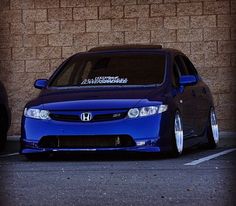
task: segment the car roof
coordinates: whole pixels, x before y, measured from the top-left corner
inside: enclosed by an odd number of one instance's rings
[[[129,44],[125,45],[115,45],[101,46],[92,48],[87,52],[105,52],[122,51],[148,51],[152,50],[157,51],[161,51],[171,53],[183,53],[180,51],[175,49],[169,48],[163,48],[162,45],[157,45],[139,44]]]

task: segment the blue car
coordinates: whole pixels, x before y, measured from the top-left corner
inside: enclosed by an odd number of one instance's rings
[[[3,84],[0,81],[0,150],[1,152],[4,148],[6,143],[7,137],[7,133],[11,123],[11,114],[8,103],[8,98],[6,90]]]
[[[143,152],[169,152],[176,156],[182,155],[184,148],[199,144],[206,144],[212,148],[217,146],[219,139],[218,126],[211,93],[208,87],[202,80],[191,61],[184,54],[177,50],[162,48],[161,46],[136,45],[118,46],[98,47],[86,52],[76,54],[64,61],[49,79],[40,79],[35,82],[35,88],[41,89],[40,96],[26,104],[22,120],[21,153],[30,158],[36,155],[68,151],[120,151]]]

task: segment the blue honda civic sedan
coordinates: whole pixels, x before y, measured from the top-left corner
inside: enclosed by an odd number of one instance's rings
[[[35,155],[46,154],[68,151],[121,151],[144,152],[168,152],[176,156],[180,156],[185,148],[198,144],[206,144],[213,149],[217,146],[219,139],[218,125],[211,93],[208,87],[202,80],[188,57],[178,50],[164,48],[160,46],[136,45],[97,47],[85,52],[76,54],[64,61],[49,79],[36,80],[34,87],[42,90],[39,96],[26,104],[22,120],[21,153],[30,158]]]

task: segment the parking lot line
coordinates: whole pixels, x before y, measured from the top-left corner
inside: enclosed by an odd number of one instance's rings
[[[201,158],[185,164],[183,165],[192,166],[202,163],[206,161],[208,161],[217,157],[230,153],[234,151],[236,151],[236,148],[232,148],[232,149],[225,150],[221,152],[211,155]]]
[[[2,157],[7,157],[19,155],[19,153],[10,153],[12,154],[8,154],[0,155],[0,159]]]

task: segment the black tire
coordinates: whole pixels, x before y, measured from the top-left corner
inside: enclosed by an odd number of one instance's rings
[[[183,130],[183,126],[182,119],[181,115],[179,111],[176,111],[173,120],[173,128],[172,143],[172,147],[171,156],[174,157],[178,157],[182,154],[184,147]]]
[[[207,147],[210,149],[214,149],[218,146],[219,138],[219,134],[218,125],[215,112],[215,111],[213,107],[210,110],[208,119],[207,136],[208,144],[207,142]]]
[[[5,147],[7,139],[7,124],[6,122],[7,120],[5,112],[0,108],[0,151],[2,151]]]

